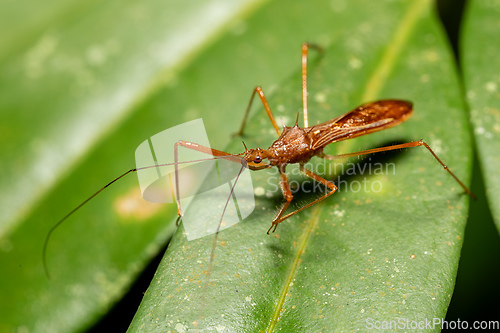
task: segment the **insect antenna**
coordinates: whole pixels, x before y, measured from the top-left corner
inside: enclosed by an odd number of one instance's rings
[[[217,157],[211,157],[213,158],[202,159],[173,163],[159,164],[155,165],[131,169],[117,177],[90,196],[68,213],[51,227],[48,232],[45,238],[42,253],[42,262],[45,274],[50,281],[51,277],[48,267],[47,260],[47,251],[49,242],[54,231],[64,223],[70,217],[91,200],[111,185],[115,183],[127,175],[131,173],[146,169],[169,166],[169,165],[190,163],[207,161],[217,159]],[[229,154],[226,156],[238,156]],[[180,221],[180,215],[176,222]]]
[[[55,229],[56,229],[73,214],[88,202],[108,187],[122,178],[128,174],[132,172],[136,172],[138,169],[131,169],[116,178],[100,189],[80,204],[72,210],[67,214],[60,220],[50,228],[44,242],[42,254],[42,258],[44,270],[46,275],[49,280],[50,278],[50,274],[48,269],[46,257],[46,253],[49,241],[51,236]]]

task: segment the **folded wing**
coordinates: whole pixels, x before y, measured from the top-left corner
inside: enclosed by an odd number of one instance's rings
[[[313,143],[311,149],[318,149],[332,143],[363,135],[384,129],[397,125],[406,120],[410,117],[413,109],[411,102],[400,100],[382,100],[365,104],[343,115],[324,123],[314,126],[308,128],[308,133],[311,137]]]

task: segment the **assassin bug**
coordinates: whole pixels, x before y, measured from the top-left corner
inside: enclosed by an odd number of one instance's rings
[[[293,127],[285,127],[281,131],[276,121],[261,87],[256,87],[252,94],[238,135],[243,135],[251,105],[257,93],[272,124],[279,137],[268,149],[255,148],[249,150],[245,145],[245,151],[238,154],[231,154],[194,143],[181,140],[176,143],[174,148],[175,168],[175,173],[178,174],[178,165],[182,163],[178,161],[178,148],[182,147],[211,155],[215,158],[225,159],[239,163],[251,170],[262,170],[276,166],[280,174],[280,185],[285,200],[274,219],[267,233],[275,232],[279,223],[307,208],[327,198],[337,190],[337,186],[333,183],[305,168],[304,164],[314,156],[330,160],[347,157],[356,156],[413,147],[424,146],[443,167],[471,197],[475,199],[474,195],[439,158],[429,146],[422,140],[339,155],[328,155],[323,153],[323,148],[329,144],[353,138],[395,126],[405,121],[411,116],[413,109],[412,103],[407,101],[394,99],[382,100],[364,104],[345,114],[323,123],[309,127],[307,100],[307,60],[309,48],[321,49],[313,44],[303,43],[302,48],[302,95],[304,128],[298,127],[298,119]],[[329,190],[322,196],[292,212],[284,215],[293,198],[286,174],[286,165],[299,163],[300,171],[306,176],[326,186]],[[48,275],[45,257],[48,241],[53,231],[70,216],[90,200],[106,188],[126,175],[140,170],[162,166],[162,165],[132,169],[116,178],[87,199],[64,217],[50,229],[44,243],[43,256],[44,267]],[[180,202],[178,177],[176,177],[176,201],[178,209],[178,223],[183,215]]]

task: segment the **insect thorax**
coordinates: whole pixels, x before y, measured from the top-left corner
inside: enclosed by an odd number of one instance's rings
[[[268,158],[271,164],[276,165],[297,163],[302,162],[306,162],[316,153],[311,148],[311,140],[304,129],[297,126],[292,127],[285,127],[280,137],[272,145],[267,151],[271,154]]]

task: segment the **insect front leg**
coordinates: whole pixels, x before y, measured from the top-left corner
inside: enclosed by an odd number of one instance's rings
[[[177,213],[178,217],[176,221],[176,226],[178,226],[183,215],[181,204],[180,188],[179,179],[179,162],[178,151],[179,147],[181,147],[197,151],[213,156],[214,159],[226,159],[232,161],[236,163],[241,163],[244,161],[241,157],[227,153],[222,151],[207,147],[191,142],[181,140],[176,142],[174,146],[174,156],[175,178],[175,191],[174,191],[172,187],[172,183],[170,180],[171,188],[172,192],[175,192],[175,196],[177,207]]]

